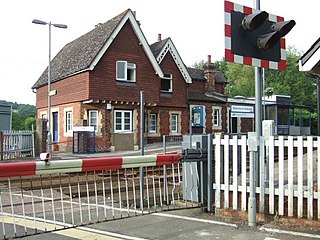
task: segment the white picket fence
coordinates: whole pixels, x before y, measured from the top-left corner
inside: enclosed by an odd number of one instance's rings
[[[260,158],[265,160],[259,164],[259,182],[256,189],[257,197],[257,204],[259,212],[299,218],[305,217],[320,220],[320,137],[284,136],[273,137],[272,135],[268,140],[261,138],[260,143]],[[213,186],[215,194],[215,204],[216,208],[220,208],[247,211],[247,199],[249,191],[249,154],[247,146],[247,136],[227,136],[216,135],[213,141],[214,149],[215,177]]]
[[[4,131],[0,134],[2,138],[0,142],[2,143],[0,154],[0,159],[4,160],[29,157],[34,157],[34,135],[33,131]]]

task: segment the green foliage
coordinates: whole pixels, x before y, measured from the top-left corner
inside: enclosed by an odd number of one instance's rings
[[[265,70],[265,87],[273,88],[273,94],[283,95],[287,95],[291,96],[292,103],[296,105],[304,105],[311,106],[314,110],[316,107],[316,87],[315,82],[316,80],[299,71],[298,60],[302,53],[299,53],[294,47],[289,47],[287,51],[287,71],[280,71],[268,69]],[[226,94],[231,97],[239,95],[247,97],[253,97],[255,94],[255,86],[254,67],[232,63],[226,62],[224,59],[215,63],[215,65],[219,70],[225,74],[229,82],[226,88]]]
[[[315,109],[316,105],[316,90],[315,79],[308,76],[303,72],[299,72],[298,61],[301,54],[297,52],[297,50],[293,48],[289,48],[287,52],[287,71],[266,70],[265,73],[266,86],[274,87],[274,94],[280,94],[287,95],[291,96],[292,103],[296,105],[305,105],[310,106]]]
[[[198,61],[200,62],[195,62],[192,67],[192,68],[199,69],[204,69],[204,65],[206,64],[206,61],[202,60]]]
[[[12,130],[25,130],[24,127],[24,122],[23,118],[20,117],[19,113],[15,110],[16,111],[12,111]]]
[[[36,125],[36,117],[34,116],[30,116],[26,118],[24,122],[25,131],[26,130],[32,130],[32,124],[33,126],[35,131]]]
[[[12,130],[31,130],[32,128],[32,123],[36,128],[36,110],[35,106],[27,104],[21,104],[10,102],[8,102],[4,100],[0,100],[0,104],[9,105],[13,106],[12,107]]]

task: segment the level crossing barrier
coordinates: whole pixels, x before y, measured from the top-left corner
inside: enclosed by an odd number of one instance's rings
[[[200,203],[184,200],[182,190],[187,187],[183,186],[181,161],[182,157],[180,154],[135,156],[106,158],[91,158],[71,160],[59,160],[12,163],[0,164],[0,235],[3,239],[15,237],[20,237],[93,223],[140,215],[155,212],[181,208],[198,207]],[[139,180],[141,167],[144,172],[143,182]],[[198,178],[194,172],[191,177]],[[199,186],[193,186],[196,190]],[[141,190],[144,194],[140,195]]]

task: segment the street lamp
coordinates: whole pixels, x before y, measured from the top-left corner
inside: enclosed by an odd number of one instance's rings
[[[51,156],[52,152],[52,143],[51,124],[51,94],[50,96],[51,88],[51,26],[55,26],[54,27],[66,29],[67,27],[67,25],[63,24],[56,24],[49,22],[41,21],[43,20],[34,19],[31,23],[43,25],[48,25],[49,27],[49,56],[48,75],[48,113],[47,117],[48,123],[48,130],[47,141],[48,151],[50,154]]]

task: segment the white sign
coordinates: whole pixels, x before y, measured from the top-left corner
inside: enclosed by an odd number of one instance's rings
[[[93,132],[94,130],[94,126],[76,126],[71,130],[78,132],[82,131]]]
[[[252,113],[254,112],[254,106],[244,105],[231,105],[231,111],[233,112]]]
[[[254,118],[254,106],[246,105],[231,105],[231,117],[235,117],[250,118]]]

